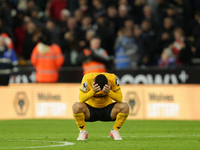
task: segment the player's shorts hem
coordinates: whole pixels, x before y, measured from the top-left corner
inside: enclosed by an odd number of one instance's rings
[[[103,108],[95,108],[91,106],[86,103],[87,106],[89,110],[90,114],[90,118],[88,120],[84,120],[87,122],[102,121],[115,121],[115,119],[113,120],[110,115],[111,115],[111,112],[113,108],[116,103],[115,101],[114,103],[110,104]]]

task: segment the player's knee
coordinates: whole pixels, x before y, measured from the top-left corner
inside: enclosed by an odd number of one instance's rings
[[[129,106],[126,102],[122,102],[124,103],[121,103],[121,112],[125,113],[129,113]]]
[[[80,102],[75,102],[72,107],[74,113],[81,113],[85,106],[85,104]]]
[[[129,113],[129,108],[130,108],[128,104],[129,103],[125,103],[125,105],[124,109],[126,113]]]

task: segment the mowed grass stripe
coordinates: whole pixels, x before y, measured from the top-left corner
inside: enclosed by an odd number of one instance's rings
[[[200,150],[200,121],[158,121],[154,120],[150,121],[138,120],[127,120],[122,128],[121,127],[120,133],[124,141],[115,141],[109,137],[109,133],[113,125],[113,122],[100,122],[86,123],[87,129],[89,133],[89,138],[85,141],[76,141],[79,132],[74,120],[39,120],[16,120],[0,121],[0,148],[5,148],[20,147],[35,146],[43,146],[47,145],[44,141],[49,141],[50,144],[52,140],[53,141],[67,142],[76,143],[73,145],[62,147],[49,147],[37,148],[35,149],[49,150],[47,149],[58,150],[66,149],[69,150],[88,150],[92,149],[97,150],[105,149],[122,150],[134,150],[132,149],[141,150],[169,149],[180,150]],[[17,142],[18,140],[27,140],[27,142]],[[9,142],[10,139],[16,142]],[[34,142],[35,139],[38,142]]]

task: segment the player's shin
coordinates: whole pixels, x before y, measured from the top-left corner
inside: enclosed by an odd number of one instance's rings
[[[130,113],[118,113],[116,117],[116,119],[115,123],[113,127],[114,130],[119,131],[119,130],[122,126],[126,120],[129,114]]]
[[[82,131],[86,129],[85,122],[85,114],[84,113],[80,113],[76,114],[73,113],[74,118],[78,127],[80,131]]]

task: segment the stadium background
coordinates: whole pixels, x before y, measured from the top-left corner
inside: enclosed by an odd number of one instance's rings
[[[63,149],[57,146],[67,146],[67,149],[131,149],[173,149],[177,150],[190,149],[199,149],[199,127],[200,113],[199,104],[200,74],[199,70],[200,58],[200,0],[105,0],[99,1],[103,4],[101,8],[92,2],[97,0],[0,0],[0,34],[7,33],[12,40],[19,60],[19,73],[15,76],[11,76],[9,86],[0,86],[0,149],[35,149],[39,148],[46,149]],[[115,73],[119,79],[124,97],[123,100],[129,103],[130,107],[130,115],[120,132],[123,139],[123,143],[118,143],[107,137],[111,128],[114,123],[106,123],[98,122],[85,124],[90,134],[89,139],[85,142],[77,142],[78,129],[73,119],[71,107],[74,102],[78,100],[78,96],[80,84],[83,74],[81,64],[76,64],[74,58],[89,44],[85,36],[87,30],[94,31],[102,40],[102,47],[107,50],[108,54],[115,56],[116,45],[120,38],[118,31],[125,27],[131,29],[132,33],[133,44],[137,46],[142,58],[138,60],[137,65],[121,69],[117,69],[114,63],[108,67],[108,72]],[[37,37],[43,29],[51,31],[52,42],[56,43],[61,46],[65,61],[59,72],[59,78],[58,83],[50,84],[42,84],[36,83],[35,70],[30,61],[31,52],[39,40]],[[186,53],[181,56],[175,52],[176,48],[171,46],[177,42],[174,38],[174,28],[183,29],[186,48]],[[160,63],[164,55],[176,61],[172,66],[167,63],[166,64]],[[166,53],[165,48],[171,48],[172,53]],[[73,146],[65,145],[68,142],[72,142]],[[62,16],[60,19],[60,13],[62,9]],[[108,15],[108,8],[112,8],[111,9]],[[168,17],[168,22],[163,21]]]
[[[124,96],[124,100],[130,104],[132,113],[129,118],[134,119],[168,119],[197,120],[199,119],[198,102],[198,85],[190,85],[200,83],[199,63],[200,15],[199,0],[118,0],[95,0],[91,1],[83,0],[45,0],[41,1],[37,0],[1,0],[0,11],[0,33],[7,33],[12,40],[19,60],[19,71],[16,77],[11,76],[10,81],[10,86],[6,87],[0,87],[0,93],[7,101],[1,101],[2,110],[7,109],[11,110],[9,114],[3,115],[5,111],[1,111],[1,119],[46,118],[72,118],[71,105],[78,100],[78,90],[83,74],[81,64],[75,64],[75,57],[88,45],[87,36],[87,31],[94,31],[100,38],[102,42],[101,47],[107,50],[108,54],[115,56],[118,42],[126,35],[119,35],[122,28],[129,28],[132,33],[133,42],[138,48],[138,55],[141,55],[140,59],[131,61],[137,61],[137,65],[120,69],[116,67],[114,63],[108,67],[108,72],[115,73],[121,83]],[[58,84],[45,85],[36,83],[35,70],[30,61],[31,52],[39,40],[36,35],[43,30],[48,30],[51,34],[51,41],[58,44],[61,48],[65,58],[65,62],[60,70]],[[178,54],[175,52],[177,47],[171,47],[171,44],[176,45],[177,40],[174,35],[174,30],[178,28],[184,31],[184,43],[186,46],[179,52],[186,51],[188,53]],[[177,61],[172,65],[159,63],[163,58],[163,54],[166,48],[171,48],[173,55],[168,56],[169,58],[173,57]],[[166,22],[166,18],[171,19],[171,24]],[[164,34],[169,34],[168,38],[163,38]],[[138,86],[138,84],[144,84],[144,86]]]

